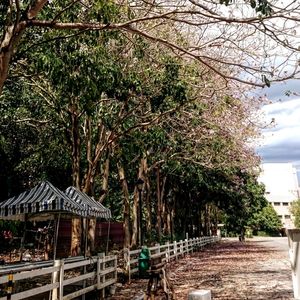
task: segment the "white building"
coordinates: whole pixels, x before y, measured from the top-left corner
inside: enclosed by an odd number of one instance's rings
[[[269,202],[273,205],[278,215],[281,219],[282,223],[285,228],[293,228],[293,218],[291,214],[290,209],[291,202],[297,199],[299,191],[297,175],[296,170],[291,163],[266,163],[261,165],[261,173],[258,180],[264,184],[266,188],[266,197]]]

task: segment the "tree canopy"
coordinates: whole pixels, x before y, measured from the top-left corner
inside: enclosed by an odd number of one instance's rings
[[[269,34],[269,28],[277,34],[272,20],[287,19],[280,14],[283,10],[292,13],[291,22],[295,18],[296,6],[277,7],[268,2],[254,1],[242,8],[228,1],[214,2],[178,1],[170,4],[141,1],[35,1],[5,1],[1,4],[0,87],[0,140],[1,168],[6,172],[0,179],[3,184],[1,199],[14,195],[46,178],[62,189],[72,184],[111,208],[115,220],[124,221],[125,245],[135,246],[138,241],[138,220],[139,204],[136,183],[138,178],[143,179],[142,225],[148,232],[147,239],[181,236],[188,232],[192,235],[209,234],[217,225],[223,212],[233,228],[245,226],[250,218],[266,205],[263,188],[256,182],[259,159],[253,150],[253,142],[260,134],[260,125],[257,121],[258,110],[263,102],[249,95],[249,88],[246,84],[257,86],[269,85],[270,80],[277,80],[296,75],[297,70],[282,74],[264,55],[269,46],[267,39],[286,47],[292,57],[296,51],[288,40],[283,43],[280,35]],[[281,32],[290,31],[290,28],[280,28]],[[264,66],[259,66],[263,57]]]
[[[226,86],[229,81],[241,82],[259,86],[269,86],[270,82],[298,76],[298,46],[297,23],[299,19],[299,4],[295,1],[289,1],[284,3],[264,1],[246,1],[237,4],[233,1],[197,1],[187,0],[151,2],[143,1],[105,1],[101,0],[93,1],[50,1],[46,0],[24,1],[10,1],[6,0],[1,2],[0,28],[1,32],[0,57],[0,92],[8,75],[9,65],[22,59],[18,50],[29,38],[31,42],[29,48],[34,47],[38,44],[47,42],[47,33],[51,31],[55,32],[55,39],[65,39],[73,35],[79,35],[87,30],[100,31],[118,31],[128,36],[133,35],[139,36],[143,40],[162,45],[166,50],[188,59],[193,59],[199,63],[205,71],[212,71],[217,77],[220,84]]]

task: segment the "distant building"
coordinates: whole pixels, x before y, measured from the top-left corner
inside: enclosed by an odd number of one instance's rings
[[[291,203],[299,197],[299,191],[297,175],[296,170],[291,163],[266,163],[261,165],[261,173],[258,180],[265,185],[266,191],[265,195],[267,200],[272,204],[274,208],[281,220],[284,227],[287,228],[293,228],[293,217],[291,214],[290,209]]]

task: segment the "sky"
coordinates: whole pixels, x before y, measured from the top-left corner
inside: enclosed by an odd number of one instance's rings
[[[300,170],[300,80],[290,80],[287,82],[274,84],[269,88],[258,91],[259,94],[266,94],[267,98],[272,101],[272,103],[264,106],[262,109],[266,123],[272,123],[272,127],[267,129],[263,130],[263,138],[260,142],[260,146],[256,150],[261,157],[263,163],[272,162],[291,162]]]

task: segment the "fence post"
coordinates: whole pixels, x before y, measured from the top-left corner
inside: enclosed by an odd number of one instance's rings
[[[159,254],[160,252],[160,244],[158,243],[156,243],[155,246],[157,248],[156,253]]]
[[[59,271],[56,271],[52,273],[52,283],[54,283],[58,282]],[[58,290],[59,289],[55,288],[52,290],[52,294],[51,299],[53,300],[57,300],[58,298]],[[54,260],[54,267],[60,267],[61,261],[59,260]]]
[[[117,282],[117,267],[118,265],[117,260],[117,256],[115,256],[114,262],[115,274],[114,272],[115,276],[114,275],[115,278],[115,282]]]
[[[186,251],[185,251],[188,255],[189,251],[189,240],[187,239],[185,239],[185,247]]]
[[[174,251],[175,259],[177,260],[178,259],[177,248],[177,241],[174,241]]]
[[[64,279],[64,260],[61,260],[60,263],[60,272],[59,276],[60,274],[59,281],[59,298],[58,298],[59,300],[63,300],[63,289],[64,285],[63,287]]]
[[[127,273],[129,282],[130,284],[131,278],[131,273],[130,256],[130,250],[128,248],[124,248],[124,268],[126,273]]]
[[[170,245],[169,241],[165,244],[167,244],[167,249],[166,258],[166,262],[170,262]]]
[[[184,255],[183,248],[183,241],[181,240],[179,241],[180,245],[180,254],[183,255]]]
[[[100,278],[101,266],[101,262],[100,253],[98,253],[97,258],[97,274],[96,272],[97,278],[97,289],[100,290],[101,281]]]
[[[105,268],[105,254],[103,253],[101,253],[97,255],[99,255],[100,263],[99,275],[100,279],[100,283],[98,287],[100,288],[101,287],[100,295],[100,299],[105,299],[105,288],[103,288],[103,284],[105,283],[105,274],[104,276],[103,272]],[[102,288],[101,286],[102,284]]]
[[[194,237],[191,241],[191,251],[193,254],[194,251],[195,239]]]

